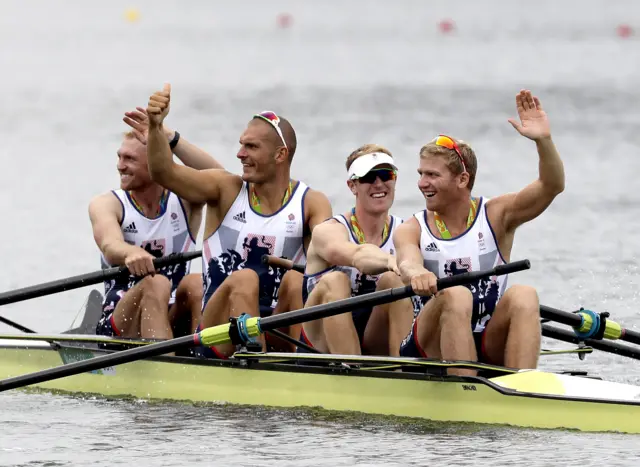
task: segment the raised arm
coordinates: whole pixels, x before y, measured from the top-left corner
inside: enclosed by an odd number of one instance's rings
[[[173,153],[183,164],[196,170],[215,169],[224,169],[223,165],[202,149],[192,144],[183,135],[179,135],[177,143],[173,149]],[[123,121],[132,128],[132,131],[138,140],[145,145],[147,145],[149,125],[148,116],[145,108],[136,106],[136,110],[126,112]],[[176,132],[163,124],[163,131],[169,142],[176,138]]]
[[[437,292],[437,280],[436,276],[424,267],[423,258],[420,248],[420,227],[416,219],[412,217],[397,227],[394,233],[393,240],[396,251],[396,258],[400,274],[403,281],[406,285],[411,285],[415,293],[421,295],[430,295]]]
[[[169,84],[165,84],[163,91],[156,92],[150,98],[147,113],[149,117],[149,126],[147,150],[149,170],[152,180],[174,192],[180,197],[192,203],[202,203],[217,204],[220,198],[220,188],[227,178],[238,177],[219,169],[205,170],[198,170],[182,165],[176,164],[173,160],[169,143],[164,133],[163,121],[169,111],[170,95],[171,88]]]
[[[525,187],[521,191],[500,196],[489,201],[497,208],[497,214],[502,217],[502,223],[506,232],[511,233],[519,226],[539,216],[564,189],[565,185],[565,177],[563,163],[552,139],[548,118],[538,98],[534,96],[527,90],[522,90],[516,97],[516,102],[520,123],[513,119],[508,120],[520,134],[534,141],[536,145],[539,157],[539,178]]]
[[[126,265],[133,275],[141,276],[154,273],[153,256],[142,248],[126,243],[124,239],[120,225],[122,214],[122,205],[112,192],[94,198],[89,205],[89,213],[95,242],[109,264],[114,265]]]
[[[333,265],[354,267],[365,274],[380,274],[392,270],[398,272],[394,257],[372,244],[355,244],[349,240],[348,233],[344,226],[335,221],[329,221],[315,226],[312,236],[312,241],[314,252],[328,263]]]
[[[214,169],[224,169],[223,165],[202,149],[194,145],[180,135],[177,143],[173,150],[173,154],[184,164],[187,166],[197,170]],[[174,138],[176,132],[172,130],[169,130],[171,135],[170,140]]]

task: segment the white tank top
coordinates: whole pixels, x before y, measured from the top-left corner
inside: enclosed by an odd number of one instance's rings
[[[157,258],[163,257],[175,253],[191,251],[195,250],[195,241],[190,231],[186,213],[181,201],[175,193],[169,192],[165,207],[159,217],[151,219],[142,214],[133,203],[128,192],[120,189],[112,191],[122,205],[123,212],[121,227],[125,242],[143,248]],[[164,267],[158,272],[166,277],[172,282],[172,291],[170,305],[175,299],[175,291],[180,281],[189,273],[190,268],[189,261],[178,265]],[[127,291],[141,279],[132,276],[122,280],[105,281],[105,297],[114,288]],[[101,253],[102,268],[112,267]]]
[[[309,295],[322,276],[332,271],[342,271],[350,277],[351,285],[351,292],[352,296],[356,296],[376,291],[377,283],[381,275],[371,275],[363,274],[357,269],[353,267],[343,266],[334,266],[325,270],[315,274],[305,276],[306,290]],[[386,240],[380,247],[380,249],[392,255],[395,255],[395,250],[393,242],[393,235],[395,230],[403,221],[399,216],[390,215],[389,233]],[[340,223],[350,233],[349,238],[352,243],[359,244],[349,222],[344,215],[339,215],[332,218]]]
[[[433,235],[426,221],[426,210],[414,214],[420,225],[421,230],[420,245],[424,261],[424,267],[435,274],[438,278],[442,278],[470,271],[477,271],[489,269],[505,262],[499,250],[493,230],[488,220],[486,212],[486,204],[488,200],[481,197],[479,203],[476,218],[470,228],[461,235],[450,239],[443,239]],[[481,280],[477,283],[468,286],[472,293],[474,298],[472,321],[472,328],[474,332],[482,332],[491,316],[498,301],[506,289],[508,276],[504,275]]]
[[[276,305],[280,282],[284,271],[262,264],[261,257],[266,254],[290,259],[295,263],[306,264],[306,256],[303,243],[304,229],[304,201],[308,188],[304,183],[299,181],[286,204],[273,214],[265,215],[255,212],[250,204],[248,183],[243,183],[239,193],[216,231],[203,242],[203,263],[202,267],[205,290],[203,300],[203,308],[213,294],[226,278],[234,271],[247,268],[255,270],[260,279],[260,305],[264,313]]]

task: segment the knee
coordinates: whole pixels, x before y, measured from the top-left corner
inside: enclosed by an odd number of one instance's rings
[[[144,295],[153,297],[168,296],[171,294],[171,289],[172,285],[168,278],[159,274],[152,276],[146,276],[141,282],[141,286],[143,290]]]
[[[471,318],[473,307],[473,296],[471,292],[467,287],[461,286],[457,286],[441,290],[434,299],[440,302],[442,312],[440,313],[445,317],[460,317]]]
[[[282,278],[280,286],[280,293],[286,294],[289,291],[295,290],[299,292],[302,288],[304,275],[296,271],[290,270],[285,273]]]
[[[539,298],[536,289],[530,286],[517,284],[512,286],[506,291],[501,300],[506,301],[509,309],[518,310],[519,313],[524,312],[534,314],[539,316]]]
[[[331,301],[343,298],[348,298],[351,294],[351,287],[350,278],[345,273],[338,271],[334,271],[323,276],[318,285],[321,288],[323,295],[326,299]]]
[[[238,293],[245,294],[257,294],[259,291],[259,276],[253,269],[244,269],[233,272],[223,283],[223,286],[230,287],[231,293],[238,294]]]
[[[385,273],[380,276],[377,283],[376,290],[384,290],[392,288],[401,287],[404,285],[400,277],[395,273],[390,271]]]
[[[182,279],[176,291],[176,299],[181,301],[194,300],[201,300],[203,295],[203,289],[202,276],[199,274],[190,274]]]

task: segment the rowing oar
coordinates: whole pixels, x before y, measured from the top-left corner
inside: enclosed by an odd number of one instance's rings
[[[35,331],[9,319],[4,317],[0,316],[0,322],[19,330],[25,333],[35,333]]]
[[[578,343],[583,342],[587,345],[599,350],[635,359],[640,359],[640,350],[633,347],[612,342],[602,341],[603,338],[614,340],[619,339],[640,345],[640,333],[623,328],[617,323],[608,319],[608,313],[596,313],[589,310],[581,310],[576,313],[572,313],[552,308],[544,305],[540,305],[540,314],[543,320],[555,321],[573,327],[575,334],[563,329],[560,329],[542,324],[542,335],[559,340],[572,343]],[[286,269],[291,269],[303,273],[305,266],[301,264],[297,264],[290,260],[270,255],[264,255],[262,259],[263,263]]]
[[[608,319],[609,313],[596,313],[590,310],[581,310],[575,313],[571,313],[542,305],[540,307],[540,314],[542,318],[571,326],[574,330],[576,337],[580,339],[600,340],[603,339],[616,340],[618,339],[635,344],[640,344],[640,333],[624,328],[616,322]]]
[[[105,281],[128,275],[130,271],[124,266],[104,269],[94,272],[53,281],[6,292],[0,293],[0,306],[8,304],[31,299],[95,284]],[[168,266],[188,261],[201,256],[202,251],[195,251],[191,252],[181,253],[174,254],[154,260],[154,264],[157,269]],[[2,322],[11,325],[17,324],[3,318]]]
[[[634,359],[640,360],[640,349],[617,342],[606,341],[587,338],[581,338],[577,336],[572,332],[566,329],[560,329],[546,324],[542,324],[542,334],[543,336],[566,342],[578,344],[583,343],[588,346],[598,350]]]
[[[540,305],[540,314],[543,321],[548,320],[557,322],[568,325],[574,328],[577,337],[584,339],[588,338],[598,340],[603,338],[614,340],[618,339],[640,345],[640,333],[623,328],[617,323],[608,319],[609,313],[598,313],[588,310],[581,310],[575,313],[568,312],[552,308],[544,305]],[[299,272],[304,272],[305,265],[297,264],[290,260],[270,255],[264,255],[262,258],[262,263],[286,269],[292,269]]]
[[[336,315],[362,307],[370,307],[395,301],[415,295],[410,285],[375,292],[263,318],[253,317],[243,314],[237,318],[231,318],[229,323],[207,328],[195,334],[101,356],[25,375],[10,378],[0,381],[0,392],[12,389],[48,381],[102,368],[166,354],[185,347],[219,345],[229,343],[236,345],[254,341],[254,337],[270,330]],[[531,265],[527,259],[497,266],[490,270],[465,273],[437,280],[438,290],[475,282],[482,278],[504,275],[528,269]]]

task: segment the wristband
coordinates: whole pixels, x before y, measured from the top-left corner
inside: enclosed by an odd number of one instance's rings
[[[175,149],[175,148],[179,141],[180,137],[180,135],[178,131],[176,131],[175,130],[173,139],[169,142],[169,145],[172,150]]]

